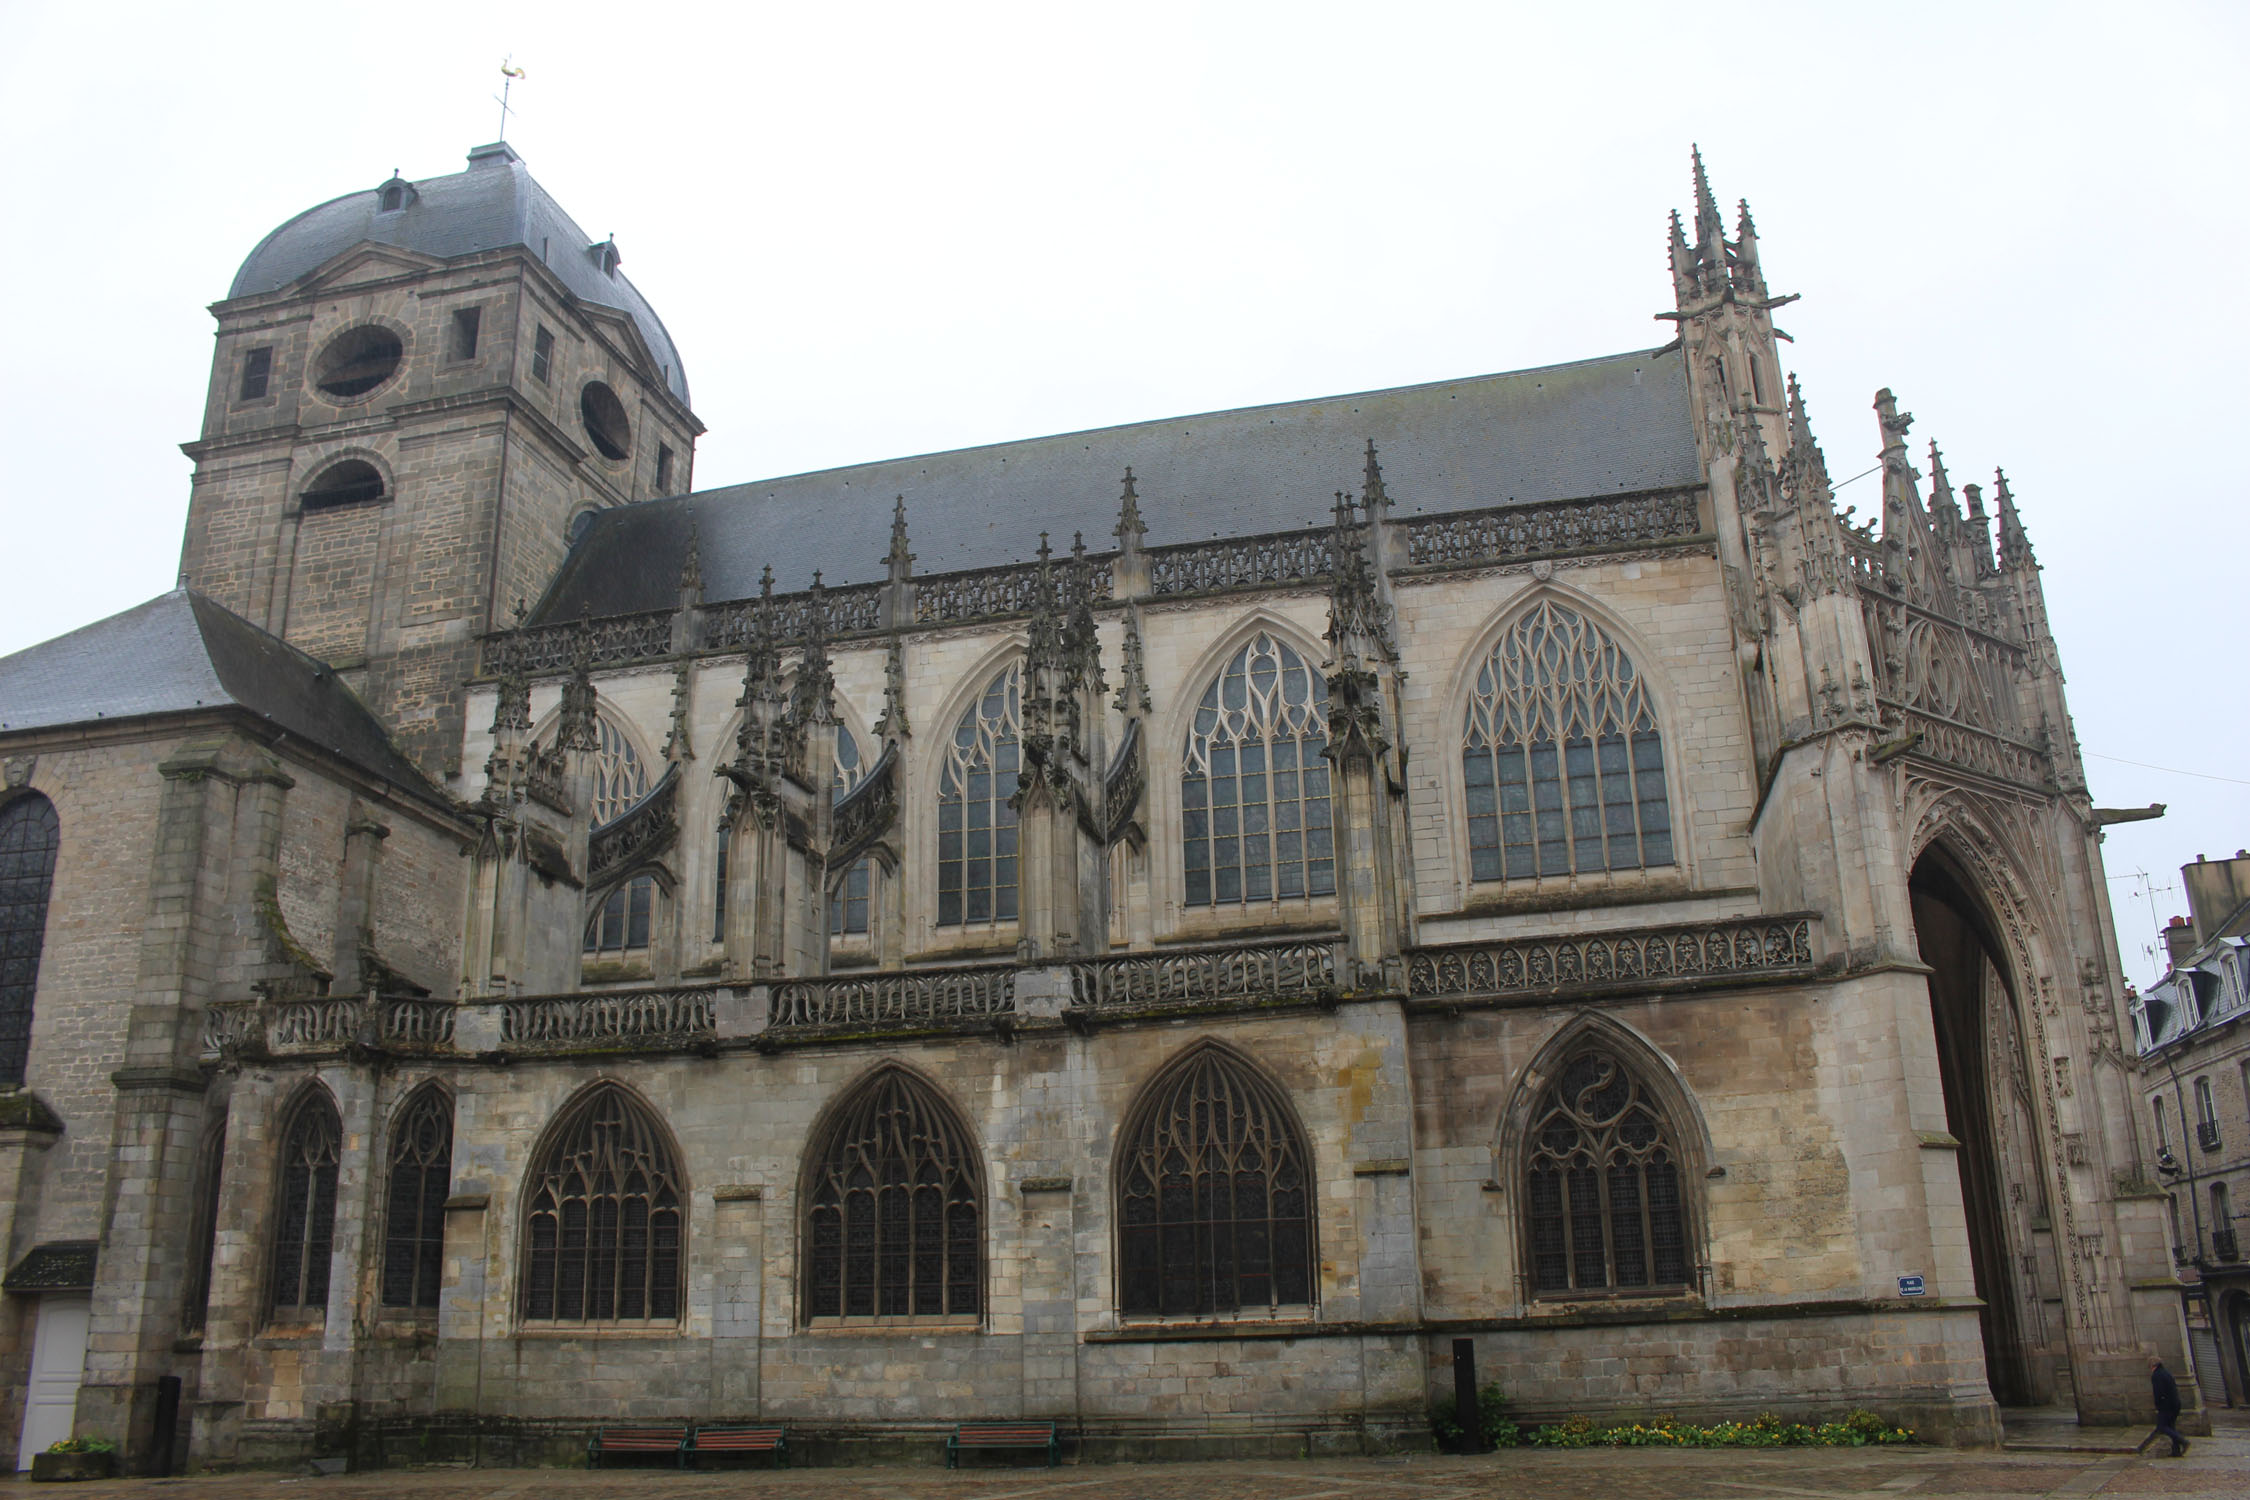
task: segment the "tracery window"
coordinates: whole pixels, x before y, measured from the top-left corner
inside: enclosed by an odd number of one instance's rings
[[[381,1302],[385,1307],[437,1308],[443,1257],[444,1206],[450,1192],[453,1124],[453,1103],[440,1087],[426,1086],[411,1099],[394,1124],[390,1145]]]
[[[189,1273],[183,1296],[183,1328],[197,1331],[206,1325],[215,1256],[216,1237],[228,1119],[222,1111],[205,1129],[198,1153],[198,1172],[195,1214],[191,1227]]]
[[[1334,894],[1335,876],[1328,767],[1325,762],[1327,698],[1326,682],[1294,649],[1261,632],[1224,667],[1201,698],[1183,753],[1182,835],[1187,905],[1204,906]]]
[[[1572,1057],[1538,1103],[1528,1134],[1526,1213],[1532,1283],[1539,1295],[1673,1289],[1689,1283],[1688,1229],[1679,1153],[1657,1102],[1616,1056],[1596,1049]]]
[[[602,1083],[582,1094],[557,1124],[528,1182],[523,1317],[533,1322],[675,1321],[681,1311],[685,1189],[661,1130],[638,1102],[616,1085]]]
[[[809,1318],[972,1319],[981,1312],[981,1199],[973,1148],[956,1116],[927,1086],[901,1070],[888,1067],[866,1082],[838,1111],[817,1153],[807,1194],[805,1307]]]
[[[339,1115],[327,1092],[316,1087],[307,1092],[292,1113],[283,1133],[279,1176],[280,1192],[269,1294],[269,1312],[276,1322],[314,1322],[324,1319],[328,1298],[341,1132]]]
[[[621,730],[605,716],[597,716],[591,820],[597,828],[613,821],[640,800],[648,792],[648,779],[637,752]]]
[[[583,956],[592,958],[645,950],[650,946],[652,924],[657,898],[657,885],[653,875],[641,874],[614,888],[588,921],[582,947]]]
[[[1509,626],[1480,672],[1465,717],[1463,754],[1472,878],[1478,881],[1533,878],[1671,865],[1674,860],[1661,739],[1650,698],[1629,657],[1600,626],[1552,600],[1544,600]]]
[[[1305,1140],[1279,1094],[1258,1075],[1216,1048],[1203,1048],[1156,1080],[1127,1125],[1120,1152],[1121,1308],[1127,1314],[1193,1316],[1264,1310],[1312,1301],[1311,1177]]]
[[[872,855],[862,854],[839,874],[831,874],[829,926],[830,937],[866,935],[869,931],[869,899],[872,871]],[[836,734],[836,771],[833,783],[833,801],[840,802],[865,779],[868,768],[864,763],[855,739],[848,727],[838,724]]]
[[[938,868],[938,926],[1014,921],[1018,911],[1017,812],[1011,804],[1019,780],[1021,663],[1016,661],[995,676],[977,703],[964,713],[944,754],[939,781]]]
[[[26,1075],[34,1001],[59,840],[59,820],[51,801],[36,793],[25,793],[0,808],[0,1085],[21,1085]]]

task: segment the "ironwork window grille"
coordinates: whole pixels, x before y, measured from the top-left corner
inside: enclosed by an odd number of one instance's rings
[[[1187,905],[1204,906],[1333,895],[1335,878],[1328,766],[1325,762],[1327,695],[1325,680],[1289,646],[1261,633],[1224,667],[1202,697],[1185,745],[1182,787],[1182,841]]]
[[[282,1322],[315,1322],[325,1318],[333,1243],[341,1127],[336,1108],[326,1092],[315,1087],[296,1107],[283,1134],[279,1199],[269,1302],[272,1319]]]
[[[1529,1130],[1526,1213],[1534,1291],[1545,1296],[1680,1288],[1689,1282],[1687,1214],[1678,1152],[1657,1103],[1616,1057],[1596,1050],[1571,1058],[1541,1100]]]
[[[977,703],[964,713],[944,754],[940,772],[938,839],[938,926],[1015,921],[1018,913],[1018,817],[1012,802],[1020,774],[1020,726],[1021,664],[1017,661],[996,674]]]
[[[387,1307],[436,1309],[442,1269],[444,1204],[450,1192],[453,1121],[453,1103],[441,1088],[425,1086],[397,1118],[391,1137],[381,1304]]]
[[[34,999],[59,842],[59,820],[51,801],[36,793],[25,793],[0,808],[0,1085],[20,1085],[26,1076]]]
[[[898,1069],[886,1069],[862,1086],[839,1112],[818,1155],[808,1194],[806,1307],[809,1318],[968,1319],[981,1313],[981,1199],[972,1145],[956,1116],[927,1086]]]
[[[861,855],[839,875],[832,878],[829,912],[829,932],[832,937],[866,935],[869,931],[869,898],[872,870],[871,855]],[[836,735],[836,773],[833,784],[833,800],[839,802],[864,780],[868,770],[849,727],[838,724]]]
[[[682,1293],[685,1189],[662,1133],[643,1107],[622,1089],[605,1083],[580,1096],[558,1123],[530,1181],[527,1208],[523,1317],[540,1322],[673,1321],[679,1317]]]
[[[594,826],[603,826],[615,820],[647,794],[647,776],[636,750],[621,730],[606,717],[596,716],[597,744],[594,765],[594,784],[591,819]]]
[[[610,892],[587,925],[583,946],[583,956],[594,957],[646,950],[649,946],[657,893],[655,877],[644,874],[633,877]]]
[[[1671,865],[1674,857],[1661,738],[1647,690],[1626,653],[1597,624],[1551,600],[1543,600],[1511,625],[1481,669],[1465,717],[1463,755],[1472,879],[1479,881],[1534,878]]]
[[[1256,1074],[1215,1049],[1205,1048],[1158,1079],[1127,1127],[1120,1160],[1122,1310],[1129,1315],[1208,1315],[1264,1310],[1312,1302],[1311,1177],[1306,1143],[1279,1094]]]
[[[192,1248],[188,1282],[183,1295],[183,1327],[196,1331],[206,1325],[215,1254],[217,1222],[221,1191],[227,1124],[227,1116],[222,1112],[204,1133],[198,1155],[198,1185],[190,1244]]]

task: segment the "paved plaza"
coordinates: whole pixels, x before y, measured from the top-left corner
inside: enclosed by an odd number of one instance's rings
[[[485,1500],[709,1500],[750,1495],[767,1500],[1332,1500],[1775,1500],[1775,1496],[1891,1500],[1895,1497],[2033,1497],[2155,1496],[2236,1500],[2250,1493],[2250,1427],[2225,1420],[2215,1436],[2198,1440],[2180,1461],[2104,1450],[2137,1442],[2140,1432],[2072,1433],[2073,1451],[1962,1452],[1924,1447],[1742,1451],[1519,1450],[1478,1458],[1429,1455],[1380,1459],[1019,1467],[1003,1459],[953,1473],[932,1466],[683,1472],[661,1469],[575,1470],[413,1469],[323,1478],[275,1473],[118,1481],[84,1485],[73,1493],[84,1499],[163,1496],[168,1500]]]

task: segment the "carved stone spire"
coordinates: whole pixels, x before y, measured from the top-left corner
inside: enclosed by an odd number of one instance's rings
[[[683,763],[696,759],[691,740],[691,703],[692,659],[683,655],[675,664],[669,729],[663,749],[664,758],[671,763]]]
[[[909,548],[906,514],[903,493],[895,501],[889,549],[884,559],[890,580],[896,584],[911,578],[915,556]]]
[[[493,747],[485,766],[487,782],[486,799],[495,802],[512,800],[522,787],[528,738],[532,723],[530,712],[530,685],[513,652],[496,684],[497,693],[491,731]]]
[[[1732,279],[1735,289],[1746,296],[1763,299],[1767,291],[1758,257],[1756,230],[1746,199],[1740,200]]]
[[[827,608],[820,570],[815,571],[805,610],[804,648],[791,696],[791,717],[797,725],[835,723],[834,680],[827,639]]]
[[[1972,483],[1963,485],[1962,491],[1967,507],[1966,527],[1975,564],[1975,576],[1980,579],[1991,577],[1996,572],[1991,524],[1983,503],[1981,486]]]
[[[776,779],[788,765],[786,725],[789,703],[781,669],[772,598],[772,572],[769,565],[762,573],[759,604],[753,616],[751,638],[746,655],[744,689],[736,705],[741,711],[736,758],[724,772],[747,790],[761,790],[770,795]]]
[[[1380,515],[1387,515],[1391,503],[1387,496],[1375,442],[1371,438],[1366,441],[1361,502],[1371,520]]]
[[[1823,452],[1810,429],[1808,409],[1796,375],[1792,372],[1787,381],[1789,446],[1781,467],[1781,476],[1785,495],[1799,508],[1833,512],[1832,490]]]
[[[2035,565],[2033,550],[2016,507],[2004,473],[1996,468],[1995,487],[1999,534],[1998,547],[1999,564],[2004,571]]]
[[[1144,644],[1135,611],[1129,611],[1124,624],[1121,652],[1120,684],[1114,705],[1127,719],[1141,718],[1152,712],[1152,700],[1146,673]]]
[[[885,745],[904,741],[912,736],[906,703],[906,675],[903,657],[903,636],[895,631],[889,638],[885,670],[885,690],[883,708],[875,727],[876,735]]]
[[[1122,552],[1131,553],[1139,551],[1146,531],[1138,506],[1136,483],[1132,469],[1128,466],[1124,473],[1118,523],[1114,531]]]
[[[1675,209],[1670,213],[1669,224],[1668,258],[1675,289],[1675,306],[1685,308],[1694,298],[1696,289],[1694,256],[1686,238],[1679,212]]]
[[[1914,422],[1911,413],[1899,413],[1893,393],[1886,387],[1878,391],[1874,403],[1885,442],[1880,452],[1883,472],[1883,528],[1882,541],[1885,575],[1893,588],[1903,590],[1911,585],[1913,568],[1921,550],[1921,540],[1914,519],[1916,474],[1908,460],[1905,437]]]
[[[1700,148],[1692,147],[1694,188],[1696,204],[1696,239],[1694,251],[1698,290],[1706,294],[1722,290],[1728,285],[1726,248],[1723,221],[1711,190],[1700,154]]]
[[[689,511],[689,535],[681,566],[678,587],[684,608],[702,602],[705,584],[700,554],[699,524],[691,507]]]
[[[1378,696],[1376,666],[1398,659],[1390,634],[1390,611],[1380,597],[1354,522],[1352,501],[1339,491],[1334,504],[1332,549],[1333,565],[1328,632],[1333,658],[1329,668],[1332,743],[1341,742],[1378,754],[1386,745]]]
[[[1097,625],[1092,609],[1095,569],[1088,559],[1082,533],[1074,533],[1071,565],[1068,576],[1069,606],[1063,642],[1068,665],[1068,683],[1074,695],[1081,689],[1097,697],[1108,690],[1100,660]]]

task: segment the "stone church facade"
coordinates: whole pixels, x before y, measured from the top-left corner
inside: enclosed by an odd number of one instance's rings
[[[8,1256],[0,1371],[22,1439],[75,1429],[120,1438],[133,1467],[559,1454],[616,1419],[786,1422],[796,1445],[907,1444],[963,1419],[1053,1418],[1089,1456],[1168,1443],[1293,1451],[1418,1442],[1457,1337],[1525,1415],[1880,1410],[1942,1441],[1992,1442],[2002,1404],[2069,1402],[2098,1422],[2139,1412],[2146,1352],[2180,1356],[2179,1301],[2133,1099],[2099,843],[2031,546],[2004,478],[1987,494],[1909,456],[1909,417],[1879,393],[1880,520],[1845,520],[1778,337],[1748,208],[1729,233],[1697,162],[1692,221],[1672,221],[1670,345],[1563,366],[1128,426],[692,492],[696,415],[663,323],[503,145],[456,175],[350,193],[275,230],[215,308],[219,335],[177,592],[0,662],[0,1214]]]

